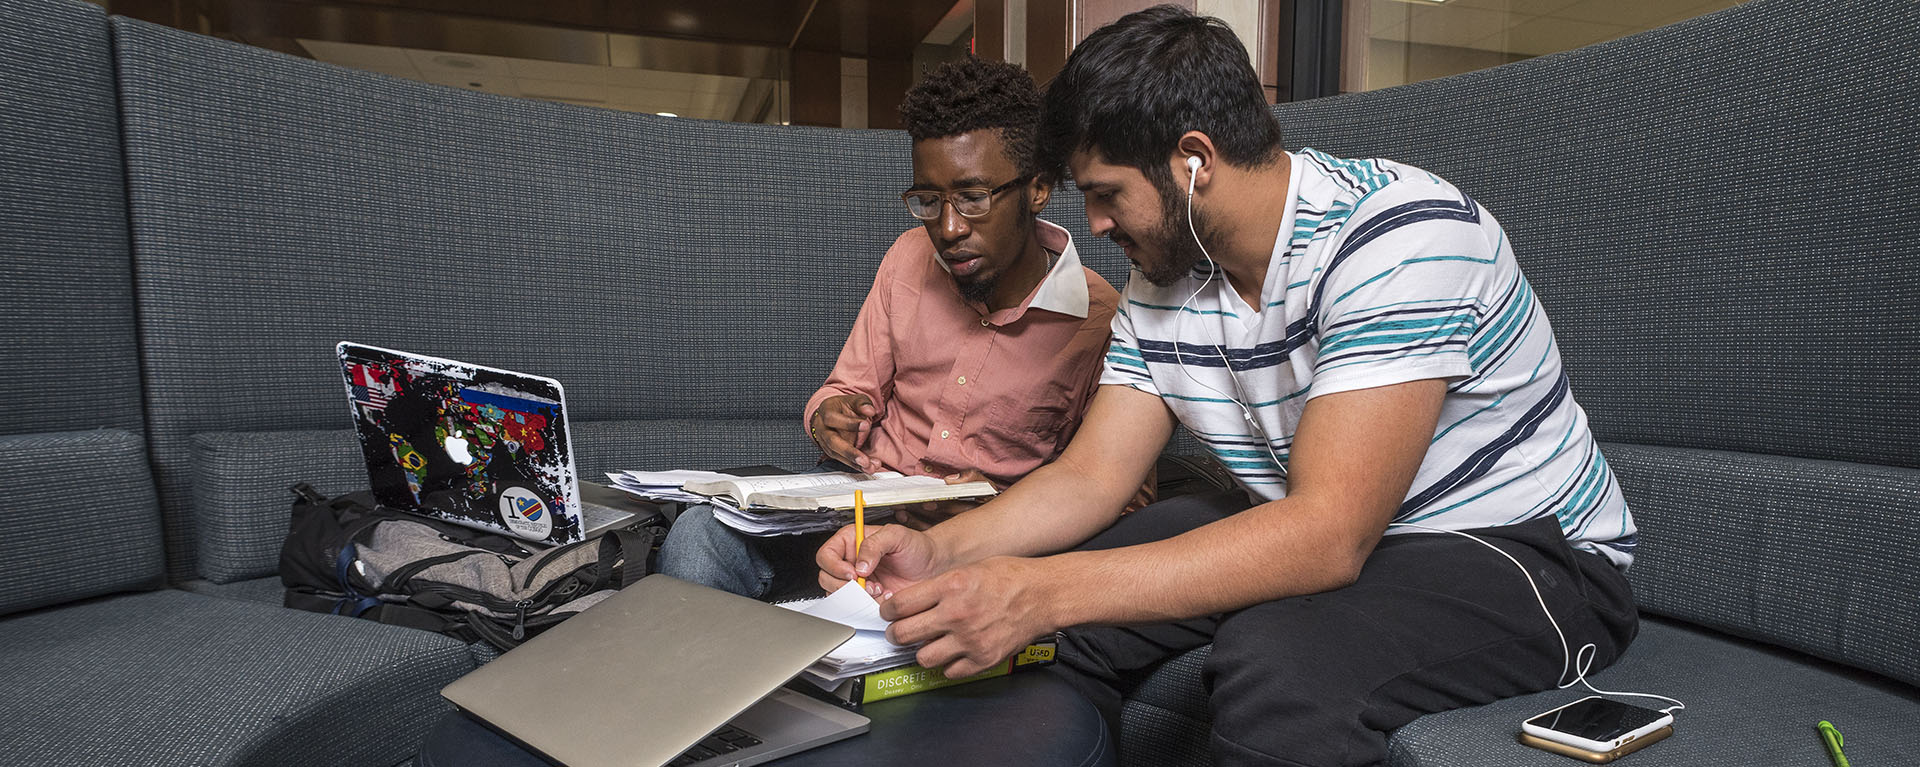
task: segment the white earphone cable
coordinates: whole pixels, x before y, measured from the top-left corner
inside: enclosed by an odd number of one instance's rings
[[[1588,643],[1579,648],[1577,657],[1570,649],[1565,634],[1552,615],[1537,584],[1523,565],[1509,553],[1476,536],[1461,531],[1438,528],[1412,523],[1390,523],[1388,527],[1412,528],[1430,532],[1443,533],[1464,537],[1492,550],[1512,563],[1526,579],[1543,612],[1556,634],[1563,652],[1563,667],[1556,681],[1557,689],[1566,689],[1578,684],[1597,694],[1605,696],[1623,696],[1652,698],[1672,702],[1674,706],[1662,710],[1663,714],[1687,708],[1682,701],[1661,695],[1644,693],[1609,691],[1594,687],[1586,678],[1598,646]],[[1566,680],[1569,670],[1573,671],[1574,679]]]
[[[1286,465],[1280,461],[1273,447],[1272,440],[1252,412],[1250,403],[1225,351],[1225,342],[1215,348],[1238,398],[1207,385],[1188,371],[1182,361],[1185,353],[1181,349],[1178,337],[1179,325],[1179,314],[1184,314],[1191,302],[1212,283],[1214,277],[1221,269],[1211,257],[1198,235],[1192,212],[1193,198],[1198,170],[1202,163],[1198,156],[1188,156],[1189,181],[1186,200],[1186,217],[1190,234],[1209,266],[1207,277],[1180,306],[1176,316],[1172,342],[1176,358],[1176,367],[1197,385],[1224,398],[1239,407],[1244,418],[1271,458],[1276,471],[1283,480],[1288,476]]]

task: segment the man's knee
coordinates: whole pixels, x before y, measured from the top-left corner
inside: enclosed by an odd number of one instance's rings
[[[1214,714],[1213,733],[1217,764],[1307,765],[1365,763],[1384,743],[1384,734],[1367,726],[1370,697],[1382,678],[1380,669],[1407,664],[1408,658],[1371,617],[1340,600],[1314,594],[1265,604],[1231,615],[1223,622],[1202,673]]]
[[[669,559],[682,559],[690,557],[702,557],[718,549],[730,547],[736,534],[715,518],[712,507],[702,504],[689,507],[676,518],[662,544],[660,557],[663,568]]]
[[[757,597],[765,593],[772,574],[752,549],[753,542],[716,519],[710,506],[696,505],[689,508],[678,517],[662,544],[658,560],[659,571],[666,575],[738,594]]]
[[[1308,595],[1255,606],[1227,617],[1217,632],[1214,645],[1202,670],[1203,678],[1215,697],[1238,696],[1265,699],[1289,711],[1317,702],[1323,702],[1329,697],[1352,698],[1365,695],[1342,688],[1368,684],[1355,668],[1370,665],[1384,653],[1393,654],[1393,649],[1375,646],[1381,635],[1372,621],[1348,606],[1320,595]]]

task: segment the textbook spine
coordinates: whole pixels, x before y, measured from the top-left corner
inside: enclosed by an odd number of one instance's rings
[[[947,679],[939,671],[912,664],[892,669],[871,672],[844,680],[832,690],[826,691],[805,682],[798,682],[794,686],[827,697],[834,702],[855,708],[865,704],[931,690],[999,677],[1015,672],[1053,664],[1057,643],[1052,639],[1032,644],[1017,654],[977,674],[957,679]]]

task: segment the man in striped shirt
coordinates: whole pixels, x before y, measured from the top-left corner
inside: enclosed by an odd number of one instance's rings
[[[897,642],[925,642],[918,661],[961,676],[996,662],[1033,636],[1066,628],[1059,668],[1116,720],[1122,693],[1163,659],[1211,642],[1207,668],[1217,764],[1347,765],[1384,762],[1387,733],[1419,715],[1551,687],[1571,677],[1569,655],[1591,642],[1594,668],[1612,663],[1636,632],[1636,615],[1622,569],[1630,564],[1635,533],[1627,507],[1563,375],[1549,324],[1493,214],[1438,176],[1401,163],[1286,152],[1243,47],[1223,24],[1165,5],[1129,16],[1087,38],[1049,88],[1041,141],[1042,168],[1069,165],[1095,234],[1118,242],[1137,267],[1123,295],[1102,380],[1085,423],[1063,455],[970,515],[930,531],[877,529],[857,554],[843,533],[819,553],[824,586],[866,574]],[[1177,421],[1231,468],[1245,492],[1226,497],[1172,499],[1119,518],[1126,490],[1149,467]],[[1035,508],[1049,510],[1045,528],[1020,523]],[[1571,648],[1559,641],[1542,610],[1550,607]]]

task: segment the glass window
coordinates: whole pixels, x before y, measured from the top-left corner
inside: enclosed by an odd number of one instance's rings
[[[1659,27],[1738,4],[1739,0],[1347,0],[1345,7],[1349,41],[1365,40],[1361,48],[1346,55],[1343,91],[1372,90],[1472,71],[1610,40]]]

